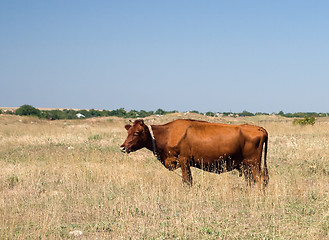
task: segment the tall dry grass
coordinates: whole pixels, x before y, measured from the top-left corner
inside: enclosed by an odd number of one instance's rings
[[[313,126],[295,126],[284,118],[270,117],[206,119],[231,123],[250,122],[265,127],[269,133],[269,143],[268,162],[270,181],[265,195],[259,193],[257,188],[248,188],[243,178],[239,178],[235,171],[218,175],[193,169],[194,186],[190,189],[185,189],[181,182],[180,169],[170,173],[154,158],[151,152],[144,150],[126,156],[121,153],[118,146],[124,141],[126,134],[124,127],[125,120],[115,118],[63,121],[45,121],[33,118],[0,115],[0,239],[172,239],[329,239],[329,119],[322,119]],[[152,117],[146,119],[147,124],[163,123],[179,117],[205,118],[198,115],[175,114],[160,118]],[[74,229],[82,232],[75,232],[77,236],[73,234]]]

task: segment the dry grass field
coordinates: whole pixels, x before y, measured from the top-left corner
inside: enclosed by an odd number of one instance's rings
[[[270,181],[265,194],[261,194],[256,187],[248,187],[243,177],[239,177],[237,170],[219,175],[192,169],[194,184],[191,189],[185,189],[180,178],[180,169],[170,172],[159,163],[150,151],[142,150],[125,156],[120,151],[119,146],[127,136],[124,127],[128,120],[116,118],[99,118],[83,120],[55,121],[40,120],[36,118],[0,115],[0,239],[329,239],[329,118],[317,119],[316,125],[302,127],[293,125],[292,120],[271,116],[261,116],[246,118],[207,118],[196,114],[176,114],[159,117],[149,117],[144,121],[148,124],[161,124],[177,118],[190,118],[236,124],[247,122],[265,127],[269,133],[268,165]]]

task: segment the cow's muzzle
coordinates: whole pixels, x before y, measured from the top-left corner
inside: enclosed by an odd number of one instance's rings
[[[121,145],[120,148],[121,152],[126,153],[127,153],[127,154],[131,152],[131,151],[128,150],[130,149],[125,149],[127,148],[123,145]]]

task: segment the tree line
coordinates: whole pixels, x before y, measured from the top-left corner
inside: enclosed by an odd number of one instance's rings
[[[105,117],[114,116],[124,118],[142,118],[153,115],[165,115],[165,114],[177,112],[178,111],[167,111],[160,109],[153,111],[148,111],[142,110],[138,111],[136,110],[126,111],[123,107],[115,110],[99,110],[91,109],[87,110],[83,109],[81,110],[67,109],[59,110],[61,109],[49,110],[41,110],[30,105],[23,105],[14,111],[10,110],[4,111],[0,109],[0,113],[24,116],[35,116],[44,119],[56,120],[61,119],[73,119],[86,118],[101,117]]]
[[[166,111],[160,108],[156,111],[134,110],[126,111],[123,107],[115,110],[97,110],[93,109],[87,110],[78,110],[68,109],[58,110],[60,109],[52,110],[41,110],[34,107],[30,105],[24,105],[13,111],[5,111],[0,109],[0,114],[11,114],[23,116],[36,116],[43,119],[49,119],[53,120],[64,119],[77,119],[82,118],[103,117],[114,116],[124,118],[144,118],[153,115],[163,115],[177,112],[179,111]],[[217,113],[208,111],[204,113],[194,110],[190,113],[195,113],[213,117],[229,116],[236,117],[254,116],[257,115],[270,115],[269,113],[265,113],[261,112],[253,113],[246,111],[246,110],[240,113],[227,112]],[[328,113],[305,112],[289,113],[284,113],[282,110],[278,113],[271,113],[285,117],[292,118],[300,118],[321,117],[328,116]]]

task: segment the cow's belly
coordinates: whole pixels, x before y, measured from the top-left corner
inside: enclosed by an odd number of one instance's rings
[[[185,139],[181,142],[180,149],[180,154],[185,157],[189,158],[192,166],[204,169],[205,170],[220,172],[226,169],[231,170],[239,166],[242,160],[242,155],[243,143],[238,132],[216,132],[215,128],[212,133],[206,136],[202,134],[196,129],[191,129],[188,133]]]
[[[237,155],[230,155],[222,154],[224,155],[210,156],[211,155],[205,156],[197,156],[199,155],[192,156],[191,161],[191,166],[195,167],[209,171],[220,172],[226,171],[230,171],[236,168],[238,168],[241,163],[241,157]]]
[[[191,160],[191,166],[199,168],[207,171],[216,172],[221,172],[230,171],[234,169],[238,168],[242,161],[242,156],[241,152],[238,147],[232,148],[223,146],[220,148],[215,149],[213,148],[206,148],[202,149],[198,148],[198,149],[193,151],[193,147],[189,157]]]

